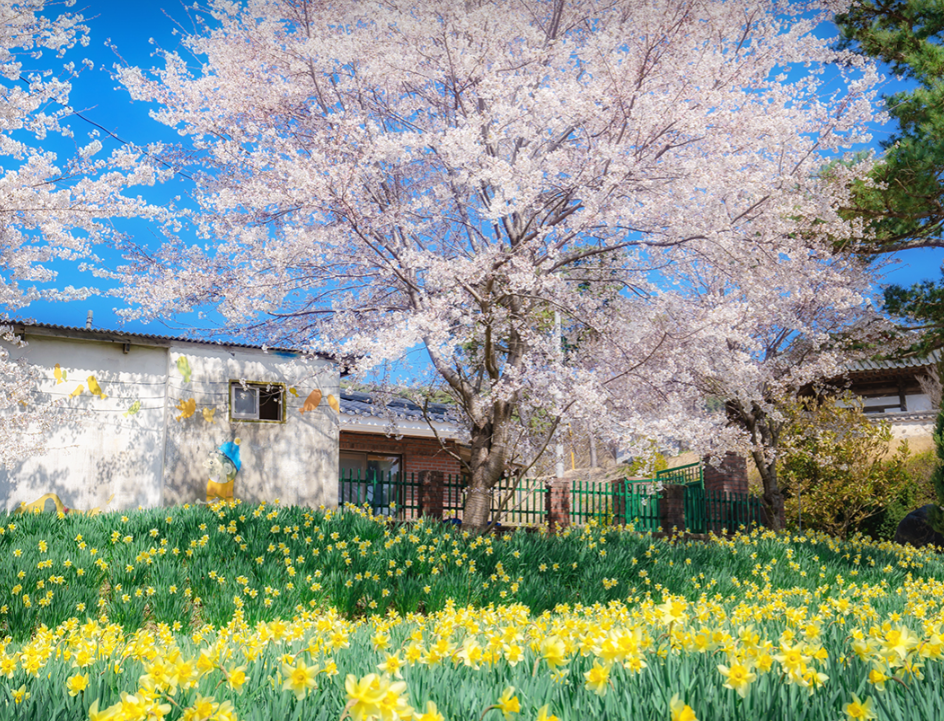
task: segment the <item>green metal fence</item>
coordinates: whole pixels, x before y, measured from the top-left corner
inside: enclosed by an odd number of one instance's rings
[[[339,480],[338,498],[339,506],[350,504],[361,506],[368,505],[374,514],[390,516],[399,520],[410,520],[419,517],[420,484],[415,474],[395,473],[371,473],[362,478],[359,470],[342,474]]]
[[[656,479],[626,479],[604,482],[574,479],[570,489],[570,522],[578,526],[594,520],[603,525],[632,525],[639,531],[661,531],[660,506],[656,483],[685,485],[684,506],[686,530],[691,533],[719,532],[762,522],[762,505],[759,499],[748,494],[704,490],[700,463],[659,472]],[[350,472],[339,479],[339,504],[367,505],[377,515],[386,515],[401,521],[414,520],[420,516],[420,482],[416,473],[375,473],[363,479],[359,472]],[[516,484],[513,479],[503,479],[490,493],[491,511],[490,520],[505,526],[539,525],[545,523],[547,487],[543,479],[524,479]],[[468,489],[467,479],[459,475],[445,475],[443,494],[443,520],[461,522]]]
[[[517,484],[513,478],[503,478],[490,492],[491,511],[489,520],[504,526],[515,526],[538,525],[544,523],[546,512],[546,497],[547,489],[544,481],[540,479],[523,479]],[[443,518],[447,520],[462,520],[464,506],[468,491],[466,478],[459,476],[447,476],[444,483]]]
[[[457,520],[461,521],[463,517],[463,510],[467,492],[468,483],[466,478],[458,474],[445,474],[444,479],[443,506],[443,520]]]
[[[685,492],[684,509],[687,530],[691,533],[705,533],[712,532],[719,533],[723,530],[734,531],[742,525],[762,524],[762,504],[759,498],[746,494],[721,491],[710,491],[696,487],[688,487]]]
[[[632,524],[637,530],[648,531],[660,530],[659,500],[655,488],[655,479],[635,480],[624,479],[604,482],[580,480],[572,481],[570,516],[571,523],[579,525],[587,523],[593,520],[603,525],[625,525]]]
[[[664,484],[684,484],[688,486],[696,485],[704,489],[703,465],[699,462],[685,465],[656,472],[656,479]]]
[[[511,478],[501,480],[492,497],[492,519],[506,526],[526,526],[544,524],[546,517],[546,499],[547,489],[545,481],[541,479],[522,479],[517,483]]]

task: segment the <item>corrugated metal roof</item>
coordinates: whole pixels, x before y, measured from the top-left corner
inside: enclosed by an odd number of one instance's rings
[[[299,353],[304,352],[297,349],[234,342],[196,339],[183,336],[175,336],[140,333],[113,329],[77,327],[45,323],[30,322],[14,320],[6,321],[0,320],[0,324],[7,323],[17,328],[30,329],[39,329],[62,332],[63,334],[84,335],[91,339],[118,340],[127,339],[131,341],[135,340],[161,342],[182,342],[219,347],[241,348],[265,350],[275,352],[284,352]],[[317,353],[319,357],[326,358],[328,357]]]
[[[893,360],[884,360],[880,361],[870,360],[866,360],[858,362],[849,366],[849,372],[885,371],[912,368],[919,368],[931,366],[940,363],[942,356],[942,350],[936,350],[927,356]]]

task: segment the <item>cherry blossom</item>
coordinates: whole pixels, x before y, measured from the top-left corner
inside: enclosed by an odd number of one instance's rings
[[[702,450],[757,445],[722,414],[708,412],[709,397],[767,402],[773,385],[791,386],[838,367],[849,350],[832,342],[838,330],[867,322],[869,268],[833,254],[831,237],[858,237],[839,215],[845,177],[863,173],[868,163],[825,166],[866,142],[877,72],[865,60],[839,51],[819,31],[838,4],[768,0],[581,0],[345,2],[252,0],[213,3],[157,68],[122,67],[118,75],[134,99],[157,104],[153,116],[184,135],[187,145],[173,156],[197,178],[191,240],[171,226],[159,253],[128,253],[126,297],[141,317],[214,308],[235,328],[271,343],[293,343],[351,359],[356,373],[398,357],[421,344],[470,429],[469,494],[464,517],[474,527],[486,523],[489,490],[512,463],[525,468],[564,422],[592,423],[597,436],[629,446],[669,438]]]

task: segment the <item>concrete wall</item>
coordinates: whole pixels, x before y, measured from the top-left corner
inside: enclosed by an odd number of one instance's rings
[[[893,453],[900,440],[908,440],[909,450],[912,454],[921,453],[934,447],[933,432],[937,414],[933,411],[925,411],[914,413],[901,414],[897,418],[893,415],[881,417],[891,422],[894,442],[890,445],[889,454]]]
[[[339,378],[336,368],[327,361],[308,361],[288,355],[251,349],[229,350],[211,347],[171,347],[168,357],[168,406],[170,410],[165,456],[165,504],[177,504],[206,498],[207,463],[221,444],[239,439],[242,466],[236,477],[234,496],[250,502],[269,501],[279,498],[281,503],[315,506],[322,504],[336,506],[338,470],[338,415],[327,401],[328,395],[339,398]],[[287,404],[284,423],[229,421],[229,380],[283,384],[297,393],[285,393]],[[316,409],[302,413],[301,409],[311,390],[322,391],[322,400]],[[176,408],[192,399],[196,401],[196,411],[189,417]],[[181,368],[189,368],[189,382]]]
[[[250,502],[269,501],[312,506],[336,504],[338,471],[338,416],[327,397],[339,398],[339,378],[336,366],[326,361],[307,361],[289,354],[181,343],[166,347],[28,335],[26,349],[10,349],[13,357],[26,356],[45,376],[37,401],[58,401],[67,407],[70,419],[51,434],[46,455],[25,459],[11,469],[0,470],[0,506],[9,510],[54,492],[67,507],[85,510],[107,504],[107,510],[189,503],[206,500],[210,461],[221,444],[240,438],[241,471],[236,475],[234,496]],[[229,380],[285,383],[287,405],[284,423],[249,423],[229,420]],[[303,404],[314,389],[320,390],[323,398],[317,408],[301,413]],[[56,363],[65,378],[56,380]],[[89,392],[95,384],[101,394]],[[72,396],[81,384],[83,391]]]
[[[66,506],[84,510],[104,505],[114,495],[107,509],[124,509],[161,504],[161,478],[164,424],[166,416],[164,382],[166,371],[166,349],[132,345],[126,354],[121,344],[26,336],[28,344],[24,349],[11,349],[12,356],[25,357],[33,364],[43,369],[44,380],[39,389],[36,402],[58,402],[64,405],[69,421],[55,430],[47,441],[47,454],[26,459],[9,469],[0,469],[0,506],[11,511],[22,502],[29,503],[48,493],[56,493]],[[101,395],[91,394],[89,376],[101,391]],[[56,378],[55,365],[60,365],[60,379]],[[73,397],[80,385],[84,390]]]

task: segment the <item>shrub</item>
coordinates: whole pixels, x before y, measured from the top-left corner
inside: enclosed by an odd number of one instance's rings
[[[864,528],[867,521],[884,514],[891,524],[890,507],[897,505],[893,514],[899,514],[903,506],[912,502],[908,489],[913,485],[906,466],[909,453],[904,441],[891,457],[887,456],[892,436],[888,422],[875,422],[865,414],[860,400],[848,395],[838,399],[819,400],[807,399],[787,405],[784,412],[788,419],[781,442],[780,472],[784,487],[788,522],[798,524],[801,514],[804,527],[814,528],[843,538]]]

